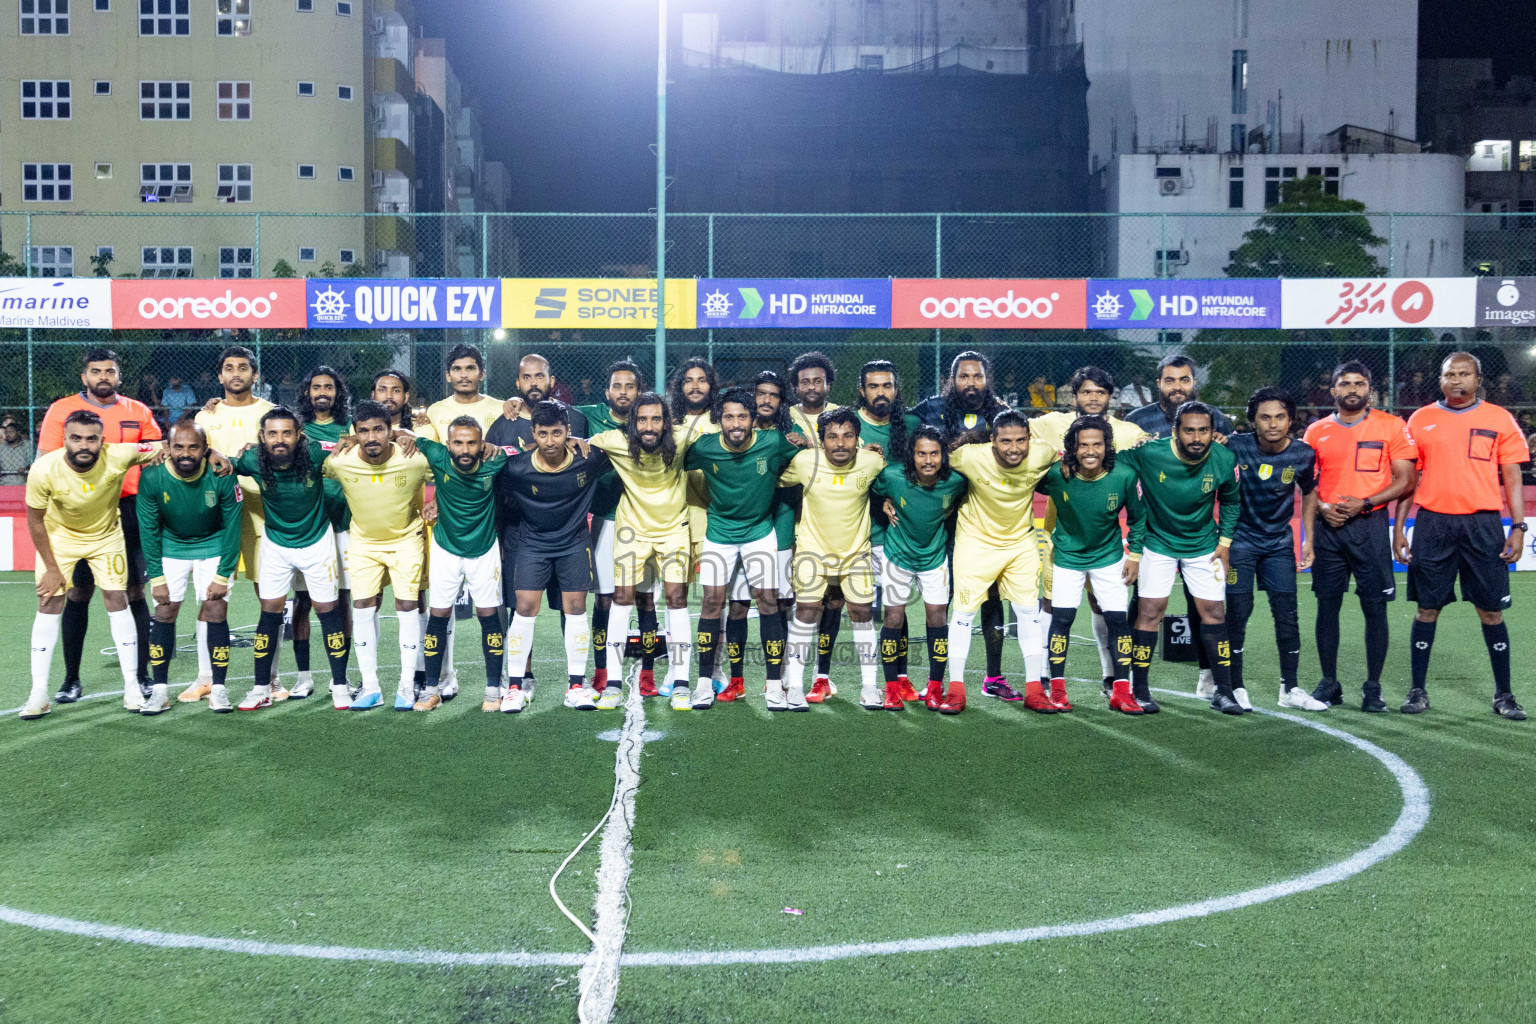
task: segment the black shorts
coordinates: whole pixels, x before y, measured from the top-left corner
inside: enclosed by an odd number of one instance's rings
[[[147,582],[146,562],[141,543],[139,523],[136,508],[136,494],[120,497],[119,507],[121,527],[124,535],[127,560],[127,583],[128,587],[141,586]],[[75,587],[95,586],[94,576],[86,560],[82,559],[76,563],[72,574],[71,585]]]
[[[1454,585],[1459,574],[1462,599],[1485,611],[1500,611],[1510,607],[1509,566],[1500,556],[1507,539],[1499,512],[1483,511],[1466,514],[1445,514],[1419,509],[1411,536],[1411,559],[1408,572],[1408,599],[1426,609],[1439,609],[1456,601]]]
[[[553,585],[553,592],[587,592],[593,590],[596,582],[590,543],[561,552],[550,554],[519,551],[514,571],[514,590],[519,591],[541,591]]]
[[[1347,592],[1350,576],[1354,577],[1357,595],[1362,602],[1388,602],[1395,599],[1396,583],[1387,512],[1382,508],[1353,518],[1340,528],[1331,527],[1318,516],[1314,541],[1314,562],[1312,568],[1312,586],[1314,594],[1320,597],[1340,596]]]
[[[516,607],[517,571],[519,548],[517,526],[513,525],[502,528],[499,535],[499,542],[502,561],[502,572],[503,604],[507,607]],[[558,579],[552,578],[548,581],[547,594],[547,603],[550,610],[559,611],[563,608],[561,593]]]
[[[1266,549],[1235,543],[1230,550],[1230,567],[1227,578],[1227,589],[1251,594],[1256,579],[1259,588],[1271,593],[1297,593],[1296,560],[1293,548],[1288,544],[1283,548]]]

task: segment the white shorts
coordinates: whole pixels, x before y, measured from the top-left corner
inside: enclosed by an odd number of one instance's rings
[[[594,517],[592,521],[592,553],[598,594],[612,594],[615,588],[614,555],[615,521]]]
[[[1175,571],[1181,574],[1192,596],[1202,600],[1223,602],[1225,594],[1225,578],[1220,562],[1213,553],[1195,558],[1175,558],[1145,548],[1141,561],[1138,589],[1141,596],[1157,599],[1169,597],[1172,593]]]
[[[778,582],[778,599],[791,602],[794,598],[794,588],[791,570],[793,555],[793,548],[777,550],[776,555],[776,578]],[[745,573],[738,571],[732,583],[731,601],[750,602],[752,598],[750,583]]]
[[[162,570],[168,589],[170,602],[179,604],[184,600],[189,576],[193,583],[196,600],[200,603],[206,600],[207,589],[217,574],[217,568],[221,558],[217,555],[196,559],[181,559],[167,556],[162,559]]]
[[[704,540],[698,568],[698,583],[705,587],[725,587],[731,584],[733,577],[739,576],[746,589],[764,589],[777,591],[779,584],[778,569],[779,563],[775,536],[770,533],[761,538],[742,544],[727,544]]]
[[[305,548],[287,548],[263,538],[257,586],[259,600],[277,600],[287,598],[297,576],[302,577],[312,601],[318,603],[329,603],[337,600],[339,571],[337,563],[336,542],[331,529],[328,525],[321,538]]]
[[[884,589],[883,598],[886,607],[904,607],[910,603],[914,591],[920,592],[923,604],[944,607],[949,605],[949,565],[947,559],[940,565],[930,570],[916,572],[902,568],[889,559],[882,559],[881,585]]]
[[[1053,582],[1050,599],[1053,608],[1076,610],[1081,603],[1086,582],[1091,581],[1094,596],[1101,610],[1123,612],[1129,609],[1129,590],[1122,577],[1124,558],[1112,565],[1088,570],[1076,570],[1053,564]]]
[[[501,558],[498,543],[494,542],[488,551],[475,558],[466,558],[452,554],[441,547],[433,536],[431,541],[428,563],[430,607],[453,609],[462,584],[467,584],[474,606],[478,608],[499,608],[502,600],[501,573]]]
[[[336,547],[338,571],[338,591],[347,591],[351,590],[349,575],[347,567],[347,554],[350,547],[350,531],[337,531],[333,529]],[[307,590],[307,585],[301,577],[295,581],[295,590]]]

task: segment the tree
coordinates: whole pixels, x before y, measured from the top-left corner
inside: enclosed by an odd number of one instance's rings
[[[279,259],[274,265],[272,271],[272,277],[282,279],[298,277],[298,275],[295,269],[284,259]]]
[[[15,276],[22,276],[23,269],[21,263],[13,257],[4,251],[0,251],[0,277]]]
[[[1254,228],[1244,234],[1244,243],[1232,253],[1232,262],[1224,269],[1227,277],[1381,277],[1386,271],[1369,250],[1386,244],[1386,240],[1375,235],[1361,202],[1323,193],[1323,178],[1312,176],[1282,183],[1280,201],[1257,220]]]
[[[108,278],[112,276],[109,267],[114,258],[113,253],[110,249],[102,249],[89,258],[91,263],[93,276],[99,278]]]

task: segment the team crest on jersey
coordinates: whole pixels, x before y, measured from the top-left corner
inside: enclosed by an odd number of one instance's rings
[[[395,484],[397,488],[404,488],[406,485],[406,480],[404,476],[397,474],[395,478]]]
[[[1209,493],[1213,490],[1214,484],[1214,478],[1210,474],[1202,478],[1202,493]]]
[[[941,508],[946,511],[951,507],[952,501],[952,495],[945,494],[941,500]],[[903,498],[903,505],[905,505],[905,501]]]
[[[766,457],[761,457],[756,461],[758,475],[763,476],[767,475],[768,466]]]
[[[963,418],[963,424],[967,429],[971,429],[975,428],[979,420],[978,414],[968,413]]]
[[[581,488],[585,487],[587,476],[585,472],[579,472],[576,476],[577,486]]]
[[[1261,464],[1258,469],[1258,475],[1261,480],[1269,480],[1273,473],[1273,466],[1269,464]]]
[[[203,495],[205,507],[212,508],[216,507],[218,500],[217,494],[211,490],[206,490]]]
[[[1282,471],[1281,479],[1282,483],[1288,485],[1293,483],[1295,476],[1295,472],[1293,467],[1288,467]]]
[[[1118,492],[1110,492],[1107,497],[1107,511],[1115,511],[1119,508],[1120,500],[1120,496]]]

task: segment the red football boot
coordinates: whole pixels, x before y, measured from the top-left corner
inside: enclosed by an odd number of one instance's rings
[[[1144,710],[1133,695],[1130,682],[1126,680],[1115,680],[1112,685],[1112,693],[1109,703],[1111,709],[1129,715],[1139,715],[1144,714]]]
[[[658,696],[658,690],[655,683],[654,676],[654,670],[642,670],[639,675],[640,685],[640,693],[642,697],[653,697]]]
[[[726,702],[731,702],[743,697],[745,693],[744,681],[743,677],[731,677],[728,686],[716,696],[717,701]]]
[[[1024,703],[1027,708],[1040,714],[1051,714],[1056,713],[1058,709],[1044,689],[1041,682],[1037,680],[1031,680],[1026,683],[1024,695]]]
[[[905,705],[900,692],[899,682],[894,681],[886,684],[883,703],[883,708],[887,710],[903,710]]]
[[[896,681],[897,691],[903,701],[910,702],[919,701],[920,697],[913,687],[908,677],[902,674]]]
[[[817,677],[811,690],[807,693],[805,698],[808,703],[823,703],[832,693],[830,681],[827,677]]]
[[[942,702],[938,708],[940,713],[948,715],[958,715],[964,710],[966,705],[964,684],[960,681],[951,681]]]
[[[1053,678],[1050,682],[1050,699],[1059,712],[1069,712],[1074,709],[1067,697],[1066,682],[1064,678]]]
[[[944,698],[944,683],[940,680],[930,679],[927,687],[922,697],[922,701],[929,710],[939,710]]]

